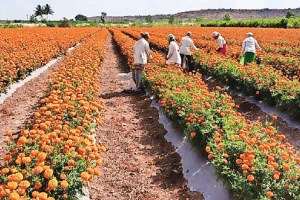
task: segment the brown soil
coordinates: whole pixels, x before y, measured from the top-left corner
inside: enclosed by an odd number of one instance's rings
[[[100,97],[104,100],[105,110],[103,114],[103,125],[97,129],[97,141],[107,147],[107,151],[104,156],[103,174],[89,186],[92,199],[147,199],[195,199],[199,200],[203,199],[202,194],[195,192],[191,192],[187,187],[187,182],[183,177],[180,160],[180,156],[176,152],[173,146],[164,139],[166,131],[158,121],[158,113],[156,109],[150,107],[151,100],[143,93],[138,94],[123,92],[117,74],[127,70],[126,69],[113,43],[110,35],[106,45],[107,58],[102,65],[101,88]]]

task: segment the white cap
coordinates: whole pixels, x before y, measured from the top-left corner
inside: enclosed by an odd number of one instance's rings
[[[253,33],[252,32],[248,32],[247,35],[248,36],[253,36]]]
[[[188,36],[191,36],[192,34],[191,30],[190,32],[189,30],[187,33]]]
[[[220,33],[215,31],[212,33],[213,37],[216,37],[220,35]]]
[[[169,34],[168,36],[168,40],[172,40],[170,39],[175,40],[175,36],[173,34]]]
[[[148,32],[141,32],[141,36],[144,38],[150,38],[150,36]]]

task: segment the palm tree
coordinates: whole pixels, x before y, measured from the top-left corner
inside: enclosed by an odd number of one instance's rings
[[[52,15],[54,12],[50,6],[51,5],[47,4],[44,6],[44,14],[47,15],[47,19],[48,19],[48,15]]]
[[[106,20],[105,19],[106,15],[107,17],[107,13],[105,12],[101,12],[101,16],[100,19],[102,22],[104,24]]]
[[[34,12],[36,12],[33,14],[37,17],[38,16],[42,17],[40,18],[43,19],[44,9],[41,5],[37,5],[37,6]]]

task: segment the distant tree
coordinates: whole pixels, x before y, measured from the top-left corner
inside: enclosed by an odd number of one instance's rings
[[[47,19],[48,19],[48,15],[53,15],[54,12],[49,4],[46,4],[43,9],[45,15],[47,15]]]
[[[289,23],[287,18],[284,18],[280,20],[280,27],[284,28],[288,28],[288,23]]]
[[[75,20],[78,21],[87,21],[88,20],[87,16],[81,15],[83,14],[77,14],[79,15],[75,16]]]
[[[37,21],[36,17],[33,13],[30,17],[29,21],[33,23]]]
[[[153,17],[151,15],[148,15],[148,17],[147,15],[145,19],[147,23],[153,23]]]
[[[43,19],[43,15],[47,15],[47,19],[48,19],[48,15],[52,15],[54,12],[49,4],[44,5],[46,6],[38,5],[37,6],[35,9],[34,14],[35,17],[40,17],[41,19],[42,21]]]
[[[105,17],[106,19],[107,13],[105,12],[101,12],[101,15],[100,20],[101,20],[104,25],[106,21]]]
[[[176,20],[176,17],[173,15],[171,15],[168,21],[169,24],[174,24]]]
[[[286,18],[290,18],[295,17],[296,14],[292,11],[288,11],[286,15]]]
[[[231,17],[229,13],[225,13],[224,17],[223,15],[223,20],[228,21],[232,20],[231,19]]]
[[[44,10],[43,6],[39,5],[37,5],[37,7],[35,9],[34,13],[35,17],[41,17],[41,19],[43,19],[44,11]]]
[[[197,17],[199,18],[196,18],[196,22],[199,23],[203,22],[205,20],[201,17]]]

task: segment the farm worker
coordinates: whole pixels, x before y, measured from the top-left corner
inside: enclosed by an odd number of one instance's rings
[[[165,63],[170,64],[175,64],[179,66],[180,66],[181,62],[181,58],[179,52],[179,47],[177,43],[176,44],[175,36],[173,34],[169,34],[167,40],[168,38],[169,44],[169,49],[167,57],[167,62]]]
[[[255,61],[256,55],[256,48],[258,48],[261,52],[262,48],[259,45],[256,39],[254,39],[253,35],[254,34],[250,32],[248,33],[247,34],[247,38],[243,41],[242,48],[242,54],[244,58],[244,65],[248,65],[247,64]]]
[[[150,49],[148,41],[150,37],[149,33],[145,32],[142,32],[141,35],[141,39],[137,41],[136,42],[133,49],[134,51],[134,59],[133,74],[133,78],[136,84],[136,88],[137,90],[141,90],[142,88],[142,73],[146,66],[147,62],[147,58],[153,59],[150,53]]]
[[[227,53],[227,47],[225,39],[222,37],[220,33],[215,31],[215,32],[212,33],[213,38],[216,40],[217,40],[218,46],[216,49],[216,51],[224,55],[228,54]]]
[[[192,47],[196,50],[198,50],[198,49],[194,44],[192,38],[191,40],[192,34],[193,33],[189,31],[186,36],[183,37],[180,43],[179,50],[179,51],[181,58],[181,67],[183,67],[184,62],[186,59],[187,63],[188,70],[190,73],[193,69],[192,62],[192,57],[190,49],[190,47]]]

